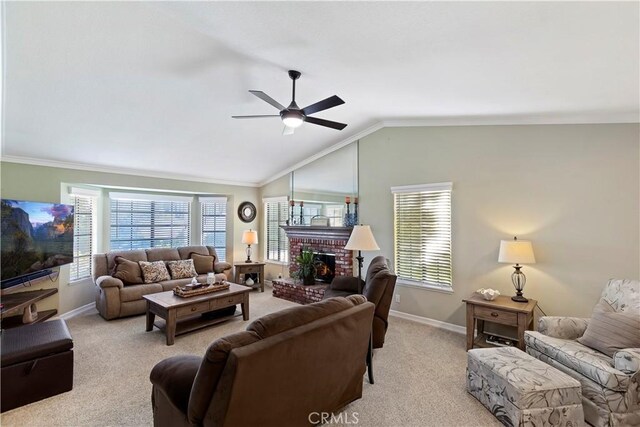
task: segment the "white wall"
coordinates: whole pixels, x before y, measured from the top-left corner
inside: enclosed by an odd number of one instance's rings
[[[524,296],[536,299],[546,314],[588,316],[608,278],[639,278],[640,265],[639,126],[635,124],[616,125],[554,125],[385,128],[360,140],[360,181],[361,221],[371,225],[381,251],[365,253],[366,261],[381,253],[393,260],[393,201],[390,186],[452,181],[453,295],[399,286],[400,303],[394,303],[392,309],[464,326],[465,315],[462,300],[479,287],[493,287],[508,295],[514,294],[510,278],[513,267],[497,263],[499,241],[516,235],[533,243],[537,264],[523,267],[528,279]]]

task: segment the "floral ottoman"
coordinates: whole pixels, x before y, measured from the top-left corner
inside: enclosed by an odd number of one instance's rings
[[[468,392],[474,396],[498,418],[505,426],[558,426],[573,427],[585,425],[581,399],[581,387],[578,381],[518,349],[510,347],[474,349],[468,351],[467,382]]]

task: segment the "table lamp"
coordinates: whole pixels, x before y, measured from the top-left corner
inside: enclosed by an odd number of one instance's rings
[[[498,262],[503,263],[515,264],[514,267],[515,271],[512,273],[511,278],[517,294],[511,298],[513,301],[525,303],[529,301],[523,295],[523,291],[526,281],[526,276],[521,270],[522,266],[519,264],[535,264],[535,259],[531,243],[530,241],[518,240],[515,236],[513,240],[502,240],[500,244],[499,255]]]
[[[345,247],[348,250],[357,250],[359,255],[355,258],[358,260],[358,276],[359,280],[358,287],[358,292],[362,294],[361,283],[361,272],[363,264],[363,259],[361,251],[379,250],[379,248],[369,225],[355,225],[349,239]]]
[[[242,242],[243,244],[247,244],[247,250],[246,248],[247,258],[246,263],[250,263],[252,262],[250,258],[252,253],[251,246],[253,244],[258,244],[258,236],[257,231],[251,229],[243,231]]]

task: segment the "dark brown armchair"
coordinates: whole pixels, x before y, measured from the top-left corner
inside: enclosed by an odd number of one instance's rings
[[[397,278],[389,266],[389,260],[382,256],[377,256],[371,262],[367,271],[362,293],[367,299],[375,305],[375,311],[372,328],[372,342],[373,348],[379,348],[383,347],[386,332],[388,325],[388,317]],[[336,276],[325,292],[324,299],[339,296],[346,296],[358,293],[360,279],[356,277],[346,276]]]
[[[153,414],[155,427],[188,427],[301,426],[314,424],[319,420],[314,414],[336,412],[346,405],[362,396],[363,377],[374,306],[360,294],[345,298],[336,298],[304,306],[297,306],[269,314],[252,322],[244,331],[220,338],[210,345],[204,357],[189,355],[174,356],[158,363],[151,372]]]

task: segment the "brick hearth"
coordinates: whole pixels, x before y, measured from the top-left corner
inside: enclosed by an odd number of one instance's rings
[[[306,304],[321,301],[324,295],[327,285],[319,284],[308,286],[301,284],[296,284],[293,279],[276,279],[272,281],[273,289],[273,296],[283,299],[301,304]]]

